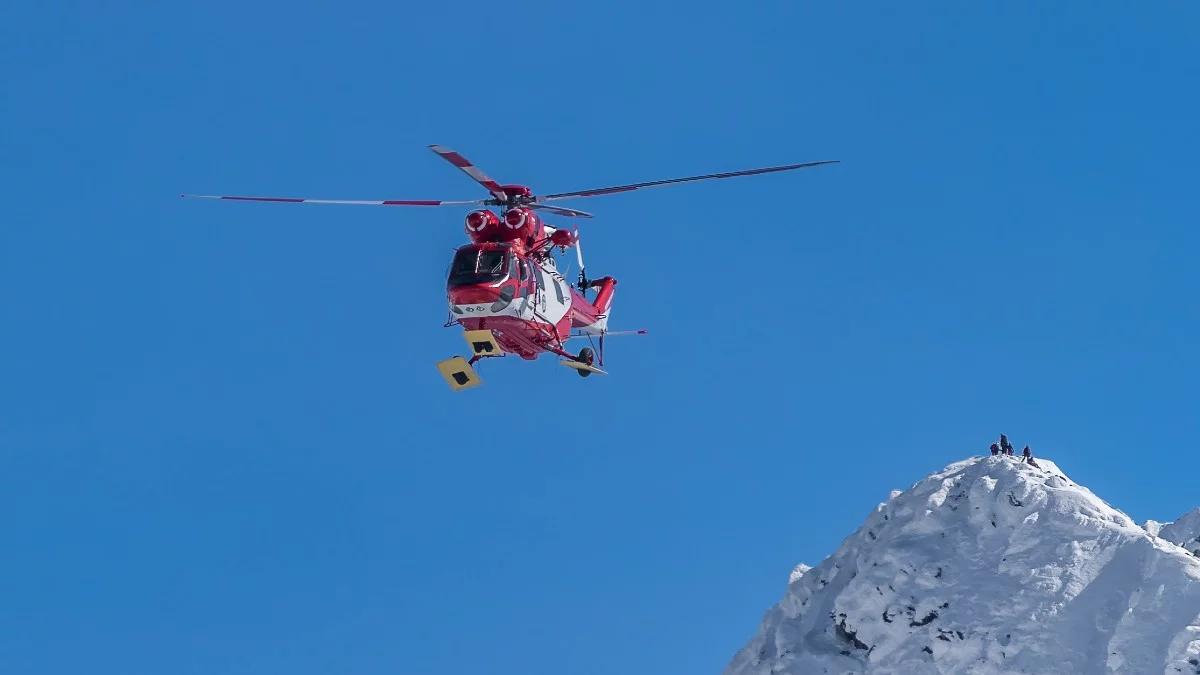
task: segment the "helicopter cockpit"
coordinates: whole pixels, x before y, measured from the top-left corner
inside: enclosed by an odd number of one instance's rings
[[[459,248],[451,264],[448,281],[448,286],[455,287],[499,283],[509,277],[511,271],[517,268],[517,263],[509,245],[488,244],[484,245],[473,244]]]

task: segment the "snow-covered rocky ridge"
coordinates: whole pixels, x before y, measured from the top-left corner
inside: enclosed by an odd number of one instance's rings
[[[1070,479],[1051,461],[1039,459],[1040,469],[1010,457],[990,456],[955,463],[882,503],[833,555],[814,568],[801,565],[794,570],[784,598],[766,614],[756,636],[731,660],[725,675],[895,674],[1120,673],[1200,674],[1200,558],[1190,552],[1200,546],[1200,508],[1170,525],[1145,529]]]
[[[1183,547],[1192,552],[1195,556],[1200,557],[1200,507],[1186,514],[1173,523],[1162,526],[1157,536]]]

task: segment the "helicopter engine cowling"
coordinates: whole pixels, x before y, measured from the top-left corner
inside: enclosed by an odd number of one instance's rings
[[[473,242],[478,243],[490,241],[494,241],[504,234],[503,230],[508,229],[503,226],[499,217],[493,212],[489,210],[476,210],[467,215],[465,221],[465,230]]]
[[[504,225],[502,229],[506,231],[502,238],[506,239],[534,239],[542,230],[542,224],[536,213],[529,209],[517,207],[509,209],[504,215]]]
[[[550,239],[553,245],[565,248],[575,245],[577,238],[576,234],[570,230],[560,229],[556,229],[550,235]]]

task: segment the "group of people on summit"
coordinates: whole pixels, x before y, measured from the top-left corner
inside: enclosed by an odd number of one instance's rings
[[[1014,456],[1014,449],[1006,435],[1002,433],[998,442],[991,444],[990,451],[993,456],[999,455]],[[1035,467],[1040,466],[1034,461],[1030,445],[1025,445],[1022,455],[1024,461]]]

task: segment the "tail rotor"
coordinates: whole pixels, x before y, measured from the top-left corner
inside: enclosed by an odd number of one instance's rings
[[[579,231],[577,227],[575,230],[575,248],[577,256],[577,260],[579,265],[579,272],[577,286],[581,293],[586,293],[589,282],[586,276],[584,261],[581,245]]]

